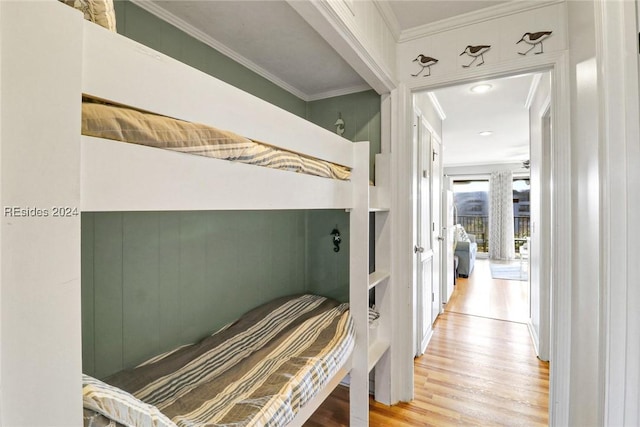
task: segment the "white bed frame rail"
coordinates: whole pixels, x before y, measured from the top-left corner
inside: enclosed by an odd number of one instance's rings
[[[84,20],[82,90],[85,94],[171,117],[202,123],[223,129],[291,151],[350,167],[354,165],[353,145],[348,141],[297,116],[158,52]],[[136,147],[103,139],[83,137],[82,152],[82,211],[153,210],[342,208],[349,208],[352,202],[351,190],[358,184],[303,175],[293,176],[291,172],[280,171],[142,147]]]
[[[0,129],[2,137],[0,148],[1,205],[43,208],[66,206],[84,211],[242,209],[349,209],[351,213],[351,309],[358,335],[353,356],[351,426],[368,425],[367,363],[367,359],[368,201],[368,143],[352,143],[266,102],[141,45],[83,20],[81,13],[53,0],[36,2],[0,1],[0,46],[2,50]],[[80,242],[80,216],[56,218],[1,218],[0,315],[2,325],[0,347],[0,425],[81,425]],[[168,116],[208,124],[296,152],[353,168],[351,181],[341,181],[206,158],[94,138],[80,136],[80,99],[82,93]],[[38,402],[38,411],[33,411],[33,402]]]

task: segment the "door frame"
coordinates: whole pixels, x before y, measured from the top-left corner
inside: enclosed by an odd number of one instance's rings
[[[406,196],[414,197],[415,191],[414,151],[412,134],[413,94],[420,91],[432,91],[439,88],[533,72],[550,71],[552,78],[552,120],[555,125],[553,129],[553,157],[550,165],[554,175],[553,205],[551,214],[552,224],[552,243],[556,249],[556,256],[551,260],[552,276],[552,316],[551,339],[550,396],[550,425],[567,425],[569,420],[571,317],[571,287],[554,284],[572,284],[571,262],[572,258],[571,237],[572,230],[571,201],[570,78],[569,56],[567,50],[524,59],[514,63],[506,63],[477,68],[453,75],[435,76],[428,81],[402,82],[392,93],[396,103],[393,113],[396,125],[392,127],[392,136],[398,141],[407,141],[398,145],[392,160],[392,172],[395,176],[394,191],[392,197],[392,210],[397,214],[393,229],[398,249],[393,252],[395,283],[407,283],[411,286],[400,287],[399,297],[407,309],[407,318],[399,319],[399,326],[411,328],[415,314],[416,302],[413,298],[414,274],[413,252],[400,248],[410,248],[414,238],[414,201]],[[409,368],[398,369],[398,386],[397,395],[400,400],[411,400],[413,396],[413,371],[411,363]],[[405,343],[399,345],[400,359],[407,360],[413,355],[412,338]]]

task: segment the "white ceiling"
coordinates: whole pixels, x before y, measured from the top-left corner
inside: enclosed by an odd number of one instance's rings
[[[313,99],[338,91],[353,92],[361,91],[369,88],[361,77],[338,55],[324,39],[303,20],[300,15],[284,1],[277,0],[271,1],[225,1],[153,0],[155,6],[171,14],[173,19],[179,20],[205,35],[214,46],[242,64],[264,76],[296,95],[306,100]],[[140,6],[144,6],[144,2],[137,2]]]
[[[318,99],[336,95],[361,91],[370,88],[365,82],[297,12],[285,0],[132,0],[137,4],[193,35],[304,100]],[[400,32],[507,2],[503,1],[463,0],[418,0],[394,1],[377,0],[381,3],[388,3],[392,12],[387,18],[396,22]]]
[[[387,1],[394,13],[400,29],[402,31],[447,19],[504,3],[505,1],[462,0],[461,0],[392,0]]]
[[[474,93],[469,89],[478,83],[462,85],[433,91],[446,116],[442,124],[442,136],[444,148],[443,162],[446,167],[484,164],[515,163],[529,159],[529,114],[526,105],[534,77],[531,74],[488,81],[493,86],[487,93]],[[492,135],[486,136],[478,135],[483,131],[491,131]]]
[[[317,32],[309,26],[286,1],[280,0],[131,0],[136,4],[161,17],[297,96],[307,101],[370,89],[367,84]],[[497,81],[494,90],[486,95],[472,95],[466,86],[437,91],[437,96],[448,118],[443,122],[446,164],[476,164],[489,161],[496,163],[528,159],[528,127],[524,105],[531,81],[530,77]],[[392,11],[387,18],[396,23],[400,33],[502,4],[507,1],[459,0],[377,0],[390,6],[381,10]],[[479,137],[476,133],[482,130],[494,130],[491,137]]]

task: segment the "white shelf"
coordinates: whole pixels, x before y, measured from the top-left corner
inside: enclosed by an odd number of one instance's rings
[[[369,284],[368,288],[371,289],[373,288],[390,277],[390,273],[386,271],[376,271],[370,274],[369,275]]]
[[[380,340],[375,340],[369,345],[368,368],[369,373],[373,368],[380,360],[384,354],[390,347],[390,343],[386,341]]]
[[[369,203],[369,212],[378,212],[389,211],[389,198],[387,192],[382,188],[375,186],[370,186],[369,189],[370,200]]]

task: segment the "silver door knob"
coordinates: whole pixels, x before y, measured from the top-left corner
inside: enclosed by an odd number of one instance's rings
[[[439,236],[436,238],[440,241],[444,241],[445,239],[444,237],[440,236]]]
[[[414,252],[417,253],[422,253],[424,252],[424,248],[420,246],[416,246],[418,245],[414,246]]]

